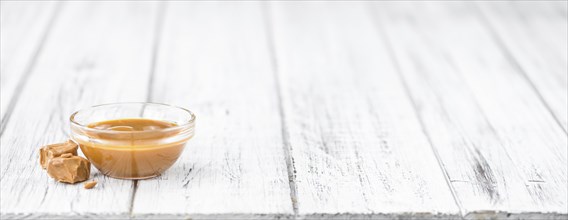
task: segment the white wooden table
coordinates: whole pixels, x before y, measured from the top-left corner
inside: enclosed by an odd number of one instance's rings
[[[1,1],[1,218],[114,218],[206,218],[363,219],[402,218],[481,219],[490,218],[531,219],[568,219],[567,167],[568,57],[567,2],[371,2],[197,2],[75,1],[63,2]],[[145,101],[173,104],[189,108],[197,114],[197,133],[177,163],[161,176],[150,180],[132,181],[107,178],[94,169],[93,178],[100,182],[94,190],[84,190],[81,186],[58,183],[48,177],[36,161],[40,145],[66,140],[68,133],[68,117],[74,110],[97,104],[125,101]]]

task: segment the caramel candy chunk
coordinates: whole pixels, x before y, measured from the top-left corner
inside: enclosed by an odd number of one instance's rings
[[[60,182],[71,183],[81,182],[87,180],[90,175],[90,162],[84,158],[77,156],[72,156],[70,157],[57,157],[52,159],[48,161],[47,168],[48,175],[56,180]]]
[[[77,154],[78,145],[69,139],[67,142],[54,144],[45,146],[41,148],[40,149],[40,163],[43,169],[46,169],[48,165],[49,160],[53,158],[61,156],[63,154],[69,153],[76,156]]]
[[[94,180],[89,182],[84,183],[84,188],[87,189],[91,189],[96,186],[97,182]]]

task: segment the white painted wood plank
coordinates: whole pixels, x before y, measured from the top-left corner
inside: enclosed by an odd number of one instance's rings
[[[139,181],[133,207],[133,215],[137,217],[158,218],[234,218],[238,219],[282,217],[293,214],[282,136],[278,103],[267,40],[260,4],[256,2],[168,2],[153,85],[152,101],[169,103],[193,109],[197,116],[195,138],[189,141],[184,153],[174,166],[158,178]]]
[[[38,164],[38,150],[41,145],[65,140],[68,136],[68,117],[75,110],[96,104],[121,101],[145,101],[151,57],[156,11],[153,2],[65,2],[58,22],[38,59],[36,66],[19,98],[18,102],[1,138],[1,195],[0,202],[2,219],[9,218],[23,218],[36,219],[42,217],[67,218],[125,218],[129,213],[132,194],[132,181],[120,180],[103,177],[93,166],[92,170],[94,177],[99,183],[95,189],[84,190],[82,184],[72,185],[54,182]]]
[[[0,118],[2,120],[21,80],[26,78],[25,76],[31,69],[35,60],[35,56],[38,52],[45,37],[51,20],[53,20],[57,3],[49,1],[34,2],[26,1],[0,1],[0,56],[1,60],[0,65]]]
[[[380,4],[373,13],[378,15],[382,32],[387,35],[402,73],[414,100],[425,128],[444,165],[466,218],[480,218],[565,219],[567,211],[567,139],[566,135],[523,76],[484,26],[478,14],[471,10],[473,3],[454,2],[448,3]]]
[[[395,218],[458,217],[459,212],[440,167],[425,136],[385,46],[363,4],[341,2],[271,2],[272,6],[274,38],[279,79],[281,87],[286,132],[289,138],[289,147],[293,161],[299,215],[312,218],[349,214],[361,217],[378,218]]]
[[[568,6],[568,2],[560,1],[555,3],[549,2],[518,2],[505,4],[504,2],[494,3],[481,3],[480,5],[488,26],[496,33],[499,41],[517,62],[527,76],[534,85],[565,131],[568,130],[568,26],[568,18],[565,10]]]

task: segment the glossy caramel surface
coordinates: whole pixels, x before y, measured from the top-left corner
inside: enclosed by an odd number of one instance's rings
[[[114,120],[102,121],[89,124],[85,132],[90,141],[78,141],[82,151],[92,164],[103,173],[112,177],[130,179],[139,179],[152,177],[157,175],[172,165],[177,159],[181,153],[187,139],[176,140],[175,136],[180,132],[176,128],[177,124],[170,122],[157,120],[137,118],[127,118]]]

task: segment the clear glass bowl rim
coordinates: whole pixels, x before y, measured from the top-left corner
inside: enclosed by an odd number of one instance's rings
[[[196,118],[193,112],[185,108],[177,106],[167,104],[150,102],[118,102],[114,103],[108,103],[96,105],[81,109],[76,111],[71,115],[69,119],[71,124],[79,127],[84,130],[98,132],[102,133],[117,134],[138,133],[136,134],[145,133],[166,132],[175,130],[180,129],[189,128],[193,128],[195,119]],[[141,131],[124,131],[106,130],[91,128],[86,125],[78,123],[74,120],[76,115],[81,112],[93,108],[109,106],[118,105],[116,106],[124,105],[128,105],[131,104],[136,104],[145,105],[143,104],[156,105],[166,107],[175,108],[183,111],[187,113],[190,119],[181,124],[177,124],[177,126],[157,130]]]

